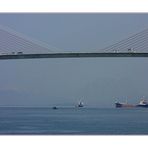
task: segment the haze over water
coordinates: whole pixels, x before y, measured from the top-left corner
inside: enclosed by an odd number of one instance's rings
[[[128,100],[129,103],[138,103],[140,98],[144,96],[148,98],[147,83],[148,68],[147,70],[148,60],[145,58],[88,58],[84,59],[45,59],[0,61],[0,67],[1,71],[0,78],[0,106],[51,106],[55,105],[66,106],[74,106],[81,98],[86,106],[95,107],[113,107],[115,100],[123,101]],[[88,51],[101,49],[140,31],[148,27],[148,14],[77,14],[7,14],[0,14],[1,25],[12,28],[14,30],[32,38],[46,42],[47,44],[55,46],[61,49],[61,52],[70,50],[71,51]]]
[[[148,58],[88,58],[76,59],[73,58],[69,59],[48,59],[12,60],[0,61],[0,70],[1,68],[0,78],[0,134],[87,134],[109,135],[122,134],[126,135],[131,134],[148,134],[148,128],[147,109],[138,108],[128,109],[115,109],[114,104],[116,100],[123,102],[127,99],[130,104],[137,104],[142,96],[148,97],[148,78],[147,80],[148,72],[147,66],[148,64]],[[131,35],[148,28],[148,14],[0,14],[0,21],[3,26],[7,26],[32,38],[43,41],[50,45],[60,48],[61,52],[66,51],[80,52],[97,50],[108,46]],[[84,108],[74,108],[80,99],[84,102]],[[57,106],[59,109],[53,111],[52,106]]]

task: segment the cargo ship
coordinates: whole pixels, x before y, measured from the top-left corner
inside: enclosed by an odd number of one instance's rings
[[[132,108],[137,107],[148,108],[148,102],[144,99],[143,99],[139,102],[140,103],[136,105],[130,104],[126,103],[128,102],[125,103],[115,102],[115,107],[118,108]]]
[[[115,102],[115,107],[118,108],[132,108],[137,106],[135,105],[130,104],[126,103],[123,103]]]

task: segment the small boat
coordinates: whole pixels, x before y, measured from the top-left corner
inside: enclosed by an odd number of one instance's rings
[[[81,100],[78,104],[78,107],[84,107],[84,104]]]
[[[55,106],[51,108],[55,110],[57,109],[59,109]]]

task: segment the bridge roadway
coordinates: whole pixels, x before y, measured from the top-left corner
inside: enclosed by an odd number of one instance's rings
[[[91,57],[89,58],[98,57],[116,57],[114,58],[119,57],[148,57],[148,53],[139,53],[135,52],[131,53],[127,52],[128,53],[123,52],[125,53],[108,53],[110,52],[102,53],[96,53],[98,52],[90,53],[83,53],[85,52],[77,53],[70,53],[66,52],[68,53],[56,53],[40,54],[11,54],[0,55],[0,60],[17,59],[29,59],[46,58],[87,58]]]

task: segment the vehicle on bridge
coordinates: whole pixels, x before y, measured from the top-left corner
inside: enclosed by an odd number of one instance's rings
[[[16,53],[19,55],[22,55],[24,53],[21,51]]]

